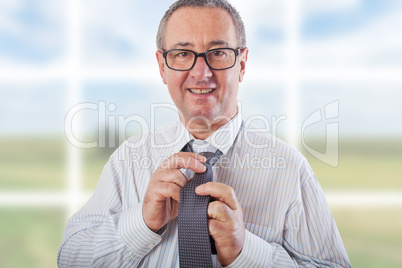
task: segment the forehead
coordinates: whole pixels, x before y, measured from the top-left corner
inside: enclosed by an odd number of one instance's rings
[[[225,44],[235,47],[237,44],[235,27],[231,15],[226,11],[220,8],[202,7],[183,7],[174,12],[168,21],[165,32],[165,46],[167,50],[184,44],[188,47],[207,49],[208,47],[218,43],[227,43]]]

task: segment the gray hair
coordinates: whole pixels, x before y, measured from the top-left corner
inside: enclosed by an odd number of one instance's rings
[[[169,19],[174,12],[180,8],[185,7],[214,7],[223,9],[227,11],[231,16],[235,25],[238,45],[240,47],[246,47],[246,39],[245,28],[242,20],[237,10],[226,0],[178,0],[170,6],[168,10],[165,13],[160,22],[156,38],[157,49],[162,50],[164,45],[165,35],[165,31],[167,23]]]

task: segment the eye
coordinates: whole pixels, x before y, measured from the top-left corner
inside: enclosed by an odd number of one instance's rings
[[[214,51],[213,52],[213,56],[217,57],[224,56],[225,52],[221,50],[216,50]]]
[[[179,52],[176,56],[176,57],[180,57],[184,58],[189,56],[189,52],[183,51],[181,52]]]

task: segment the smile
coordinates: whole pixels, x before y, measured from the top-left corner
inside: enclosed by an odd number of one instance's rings
[[[190,92],[194,94],[207,94],[211,93],[214,89],[189,89]]]

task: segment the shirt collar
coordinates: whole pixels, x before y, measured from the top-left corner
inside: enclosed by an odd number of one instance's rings
[[[181,122],[179,119],[177,122],[177,125],[178,123],[176,137],[178,137],[178,139],[176,143],[174,145],[174,151],[176,152],[180,152],[187,143],[194,139],[193,135],[187,130]]]
[[[241,115],[239,112],[233,119],[213,133],[211,136],[206,139],[207,142],[221,151],[224,155],[228,152],[237,136],[240,129],[242,120]]]
[[[224,155],[228,152],[237,136],[241,127],[242,123],[242,118],[239,112],[235,117],[226,124],[221,127],[205,140],[208,144],[215,148],[220,150]],[[175,151],[180,151],[187,143],[191,141],[196,140],[193,136],[184,126],[181,122],[178,122],[178,126],[177,131],[178,129],[180,139],[175,145]]]

